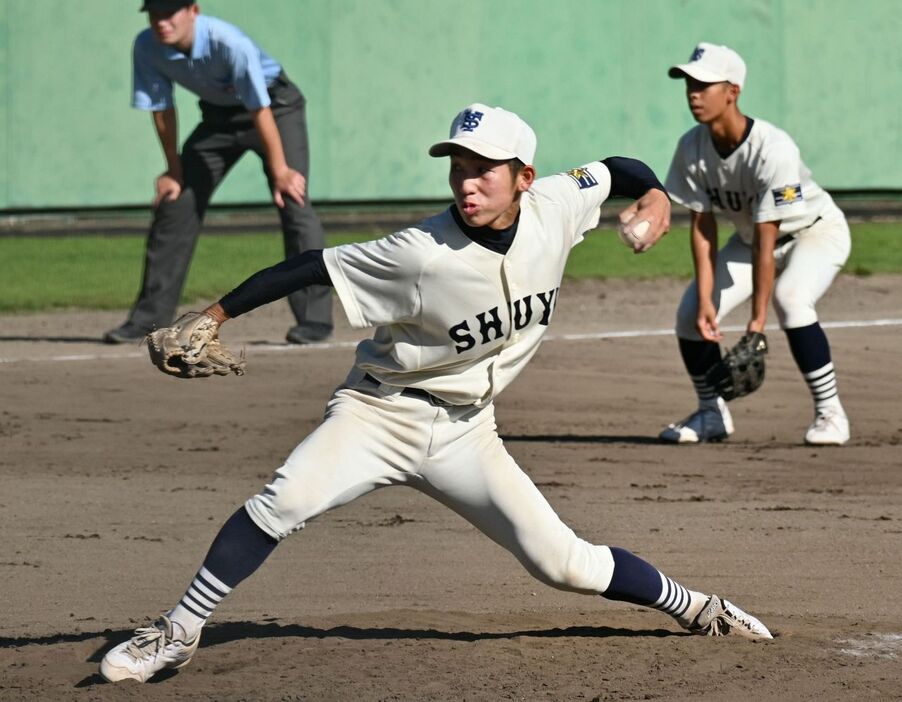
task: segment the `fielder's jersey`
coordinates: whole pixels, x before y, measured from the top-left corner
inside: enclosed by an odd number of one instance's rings
[[[683,135],[679,142],[666,179],[666,187],[673,200],[696,212],[720,211],[730,219],[745,242],[751,244],[755,223],[780,220],[780,233],[791,234],[809,226],[819,217],[827,218],[843,216],[832,199],[811,177],[811,173],[802,160],[798,147],[786,132],[763,120],[755,120],[746,138],[727,158],[719,156],[706,125],[698,125]]]
[[[449,210],[380,240],[325,249],[324,260],[337,294],[353,328],[377,327],[373,338],[358,345],[356,367],[391,385],[420,388],[452,404],[485,406],[513,380],[537,350],[554,311],[568,253],[598,223],[600,207],[610,192],[610,175],[603,163],[595,162],[569,172],[538,179],[522,197],[517,233],[507,254],[496,253],[472,241],[460,230]]]

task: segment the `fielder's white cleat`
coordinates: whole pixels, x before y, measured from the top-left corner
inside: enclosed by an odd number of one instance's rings
[[[100,666],[100,673],[109,683],[129,679],[144,683],[158,672],[170,668],[176,669],[187,665],[198,647],[200,637],[199,633],[190,643],[173,638],[173,624],[164,614],[150,627],[137,629],[131,639],[111,649],[104,657]]]
[[[814,421],[808,429],[805,436],[805,443],[812,445],[842,445],[850,439],[850,431],[848,418],[841,409],[827,408],[817,410]]]
[[[688,628],[693,634],[712,636],[723,636],[734,633],[753,640],[769,640],[773,638],[768,629],[756,618],[742,610],[730,602],[716,595],[712,595],[694,621]]]
[[[710,407],[701,407],[695,412],[680,422],[671,424],[659,434],[659,438],[663,441],[671,443],[696,443],[721,441],[731,435],[734,431],[733,421],[729,410],[723,398],[718,396],[716,400],[716,406]]]

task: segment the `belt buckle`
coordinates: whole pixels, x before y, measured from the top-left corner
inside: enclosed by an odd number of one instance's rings
[[[434,406],[443,408],[447,408],[454,407],[455,405],[432,394],[427,392],[427,396],[430,403]]]

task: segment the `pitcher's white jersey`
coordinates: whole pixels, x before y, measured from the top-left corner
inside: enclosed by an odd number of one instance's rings
[[[725,159],[718,154],[706,125],[697,125],[681,137],[672,161],[665,184],[672,200],[696,212],[720,211],[730,219],[745,242],[751,244],[755,223],[779,220],[781,234],[791,234],[808,227],[820,217],[826,220],[843,216],[829,195],[811,177],[811,173],[802,160],[797,145],[787,133],[766,121],[756,119],[743,143]]]
[[[377,327],[374,337],[358,345],[356,367],[390,385],[420,388],[452,404],[485,406],[512,381],[534,354],[552,316],[569,251],[598,223],[601,205],[610,193],[610,173],[603,163],[594,162],[576,169],[537,180],[522,196],[517,233],[508,252],[502,255],[474,242],[461,231],[449,210],[380,240],[325,249],[324,259],[336,292],[353,328]]]

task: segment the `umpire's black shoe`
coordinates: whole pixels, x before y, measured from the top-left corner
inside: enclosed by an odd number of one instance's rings
[[[332,333],[332,326],[321,324],[306,324],[292,327],[286,335],[286,339],[289,343],[302,345],[316,343],[324,341],[330,337]]]
[[[109,344],[126,344],[137,343],[143,340],[150,330],[139,327],[130,322],[126,322],[120,326],[105,333],[102,339],[103,342]]]

